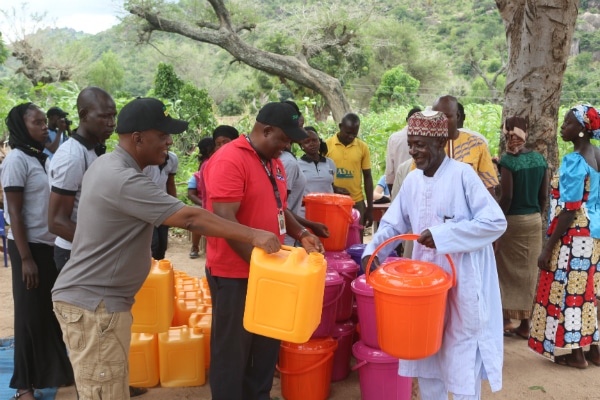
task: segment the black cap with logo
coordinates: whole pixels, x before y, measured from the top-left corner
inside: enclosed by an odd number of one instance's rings
[[[274,126],[282,129],[284,133],[294,141],[299,141],[308,137],[305,131],[298,126],[299,113],[289,104],[281,102],[273,102],[267,104],[261,108],[256,118],[256,121],[266,125]]]
[[[170,117],[166,106],[160,100],[153,98],[137,98],[125,105],[121,110],[118,116],[116,132],[122,134],[137,132],[141,132],[146,130],[155,129],[168,134],[179,134],[185,131],[188,126],[188,122]]]

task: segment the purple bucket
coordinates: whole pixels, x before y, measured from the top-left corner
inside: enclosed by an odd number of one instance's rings
[[[344,286],[338,303],[336,315],[336,322],[346,321],[352,317],[352,308],[354,301],[353,294],[351,288],[351,283],[357,276],[359,266],[351,259],[342,260],[342,259],[332,260],[328,260],[327,267],[330,270],[336,271],[344,280]]]
[[[351,283],[351,289],[355,294],[358,311],[358,320],[360,327],[360,338],[363,343],[372,348],[379,349],[379,346],[377,336],[377,327],[375,313],[374,293],[372,288],[366,281],[366,275],[361,275]]]
[[[352,348],[352,352],[357,361],[352,370],[358,370],[361,395],[361,400],[380,400],[384,399],[405,400],[411,400],[412,396],[412,379],[398,375],[398,359],[391,356],[378,349],[373,349],[359,341],[354,344]]]
[[[331,334],[332,337],[337,340],[338,346],[334,353],[333,366],[333,370],[331,380],[333,382],[344,380],[350,372],[350,363],[352,351],[353,335],[355,331],[355,327],[351,320],[340,323],[336,323],[333,328]]]
[[[351,257],[359,266],[361,265],[361,261],[362,255],[366,246],[366,244],[354,244],[346,249],[346,251]]]
[[[323,305],[320,323],[310,338],[318,338],[330,336],[330,333],[334,326],[337,308],[337,304],[343,290],[344,279],[336,272],[331,270],[327,270],[326,275]]]

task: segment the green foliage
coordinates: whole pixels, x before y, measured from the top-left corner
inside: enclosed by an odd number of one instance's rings
[[[402,104],[410,104],[416,102],[416,97],[420,82],[405,72],[403,66],[398,66],[384,73],[379,86],[370,104],[372,110],[376,111],[380,111],[384,109]]]
[[[99,60],[93,63],[89,72],[89,76],[90,84],[101,87],[110,93],[115,93],[123,86],[124,78],[124,70],[120,63],[117,55],[110,50],[108,52],[104,52]]]
[[[172,65],[160,62],[158,65],[154,80],[154,92],[156,96],[167,99],[172,100],[176,99],[184,84],[184,83],[176,74]]]
[[[4,63],[6,60],[9,54],[8,50],[4,42],[2,37],[2,33],[0,31],[0,65]]]

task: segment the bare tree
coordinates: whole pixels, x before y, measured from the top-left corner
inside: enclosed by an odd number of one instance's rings
[[[339,121],[345,113],[350,112],[350,106],[339,80],[324,72],[310,66],[307,59],[332,46],[343,46],[349,43],[355,33],[344,28],[336,30],[334,26],[326,32],[325,40],[321,44],[314,43],[304,46],[296,56],[282,55],[265,51],[246,43],[240,35],[242,31],[255,29],[255,25],[247,23],[236,25],[232,22],[230,14],[222,0],[208,0],[218,20],[217,24],[206,20],[201,20],[194,23],[186,21],[180,18],[168,18],[161,15],[160,11],[147,6],[130,4],[128,11],[146,21],[146,38],[149,38],[152,31],[159,31],[175,33],[197,41],[211,44],[221,47],[232,55],[235,59],[251,67],[293,82],[313,90],[325,98],[332,112],[334,118]]]
[[[509,58],[504,96],[503,118],[510,116],[528,117],[530,122],[528,146],[544,155],[550,168],[554,171],[558,164],[557,127],[562,83],[578,13],[578,0],[496,0],[496,4],[504,22],[507,40]]]

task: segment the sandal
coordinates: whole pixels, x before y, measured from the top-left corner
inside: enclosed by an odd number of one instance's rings
[[[195,259],[199,257],[199,248],[197,246],[193,246],[190,253],[189,252],[189,256],[191,259]]]
[[[18,388],[16,391],[16,393],[8,400],[16,400],[25,395],[31,392],[35,399],[34,390],[32,389],[27,389],[21,392],[20,393]]]
[[[143,394],[147,393],[148,389],[146,388],[141,388],[130,386],[129,387],[130,397],[134,397],[139,396]]]

